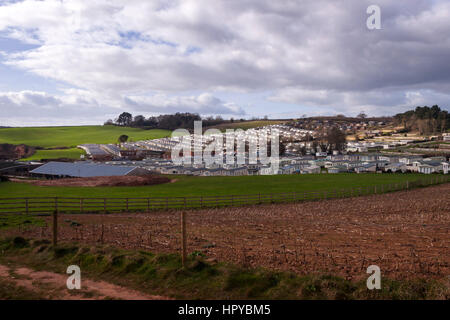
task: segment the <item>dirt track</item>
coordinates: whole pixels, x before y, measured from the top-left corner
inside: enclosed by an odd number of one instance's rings
[[[0,265],[0,280],[6,281],[15,285],[43,295],[42,298],[48,299],[69,300],[97,300],[110,299],[133,300],[161,300],[168,299],[160,296],[153,296],[102,281],[97,281],[81,278],[81,290],[68,290],[66,286],[68,275],[64,275],[45,271],[36,271],[23,267],[15,267]]]
[[[450,184],[439,186],[381,195],[282,205],[268,205],[238,208],[208,209],[187,212],[187,220],[189,252],[201,252],[209,258],[252,266],[261,266],[281,270],[289,270],[301,274],[320,272],[338,274],[350,279],[366,278],[366,268],[373,263],[380,266],[383,275],[393,278],[440,278],[450,275]],[[78,241],[88,243],[107,243],[126,248],[137,248],[157,252],[179,252],[180,244],[179,211],[135,214],[91,215],[65,215],[60,218],[61,233],[59,237],[65,241]],[[25,231],[26,236],[50,238],[49,228],[36,229]]]

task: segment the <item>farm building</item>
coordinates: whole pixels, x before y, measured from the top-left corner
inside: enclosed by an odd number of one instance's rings
[[[20,162],[0,162],[0,175],[8,175],[21,176],[28,175],[29,172],[34,169],[42,165],[41,163],[35,162],[22,163]]]
[[[49,178],[83,177],[113,176],[136,176],[148,174],[150,172],[141,168],[129,166],[120,166],[81,162],[72,163],[60,162],[50,162],[30,171],[31,175]]]

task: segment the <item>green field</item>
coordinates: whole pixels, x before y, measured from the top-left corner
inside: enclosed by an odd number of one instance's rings
[[[8,182],[0,183],[0,198],[19,197],[109,197],[177,197],[200,196],[229,195],[243,195],[247,194],[316,191],[330,191],[353,187],[381,185],[411,181],[425,178],[429,179],[432,177],[418,174],[314,174],[310,175],[286,175],[264,176],[218,177],[172,176],[168,176],[177,182],[162,185],[131,187],[98,187],[94,188],[84,187],[42,187],[24,183]]]
[[[36,153],[31,156],[30,157],[21,159],[21,161],[39,161],[43,159],[53,159],[64,158],[76,160],[79,160],[81,155],[84,155],[85,153],[82,149],[74,148],[70,148],[68,149],[43,150],[37,150]]]
[[[170,131],[157,129],[153,130],[146,130],[135,128],[112,126],[72,126],[68,127],[34,127],[12,128],[0,128],[0,143],[19,144],[25,144],[30,146],[46,148],[57,148],[66,147],[73,148],[80,144],[93,143],[103,144],[110,143],[116,143],[119,136],[123,134],[128,135],[131,140],[135,141],[161,138],[170,135]]]

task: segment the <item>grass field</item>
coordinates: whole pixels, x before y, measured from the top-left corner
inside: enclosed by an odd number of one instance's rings
[[[81,155],[84,155],[85,153],[82,149],[74,148],[70,148],[68,149],[43,150],[37,150],[36,153],[31,156],[30,157],[21,159],[21,161],[38,161],[44,159],[52,159],[65,158],[70,159],[79,160]]]
[[[117,142],[118,137],[123,134],[128,135],[130,139],[134,141],[161,138],[169,135],[171,131],[163,130],[146,130],[135,128],[112,126],[75,126],[71,127],[35,127],[13,128],[0,128],[0,143],[21,144],[25,144],[31,146],[46,148],[55,148],[68,147],[73,148],[80,144],[91,143],[113,143]]]
[[[98,187],[94,188],[84,187],[42,187],[25,183],[7,182],[0,183],[0,198],[17,197],[43,197],[47,196],[70,197],[162,197],[174,197],[228,195],[242,195],[247,194],[270,193],[334,190],[338,189],[362,186],[370,186],[411,181],[431,177],[419,174],[316,174],[312,175],[286,175],[264,176],[218,177],[170,176],[176,182],[160,185],[133,187]]]

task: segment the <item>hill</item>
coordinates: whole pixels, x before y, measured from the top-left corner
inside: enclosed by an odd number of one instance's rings
[[[287,122],[290,120],[261,120],[241,121],[236,120],[233,122],[229,122],[231,121],[226,122],[216,125],[210,126],[204,129],[208,129],[215,128],[220,130],[233,129],[241,129],[245,130],[253,128],[262,127],[270,125],[282,124]]]
[[[450,115],[447,110],[443,110],[436,105],[430,108],[426,106],[422,107],[418,107],[414,110],[412,110],[402,113],[398,114],[394,116],[396,124],[403,127],[406,132],[417,131],[420,135],[424,135],[442,133],[447,131],[450,127]]]
[[[108,143],[115,143],[120,135],[126,134],[132,141],[161,138],[170,135],[170,131],[157,129],[147,130],[136,128],[113,126],[67,126],[65,127],[30,127],[8,128],[0,128],[0,143],[20,144],[47,149],[56,148],[73,148],[80,144],[91,143],[97,143],[101,144]]]

